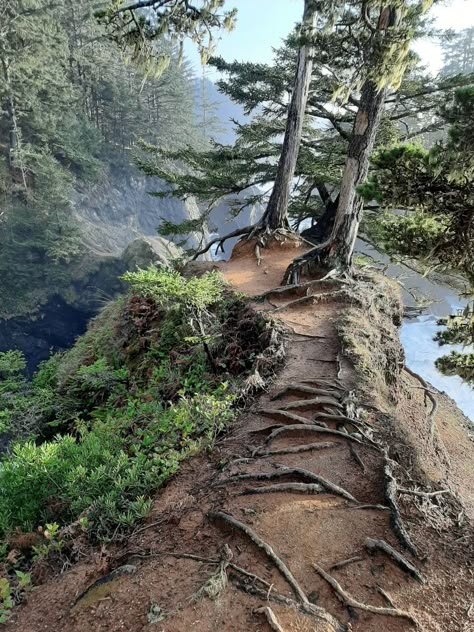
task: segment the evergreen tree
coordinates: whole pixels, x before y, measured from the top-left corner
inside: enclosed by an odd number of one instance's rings
[[[443,56],[443,66],[441,72],[444,76],[453,76],[459,74],[468,74],[474,72],[474,26],[455,33],[449,33],[445,38],[442,44]]]
[[[462,271],[473,288],[474,281],[474,85],[456,90],[454,100],[443,109],[442,115],[449,126],[447,139],[428,151],[414,145],[399,145],[381,152],[373,158],[374,172],[361,191],[366,199],[379,199],[385,206],[407,210],[404,215],[386,215],[379,220],[377,229],[380,241],[385,245],[386,250],[410,257],[423,258],[428,265],[441,269],[452,269]],[[455,315],[446,321],[448,328],[437,336],[441,344],[472,344],[474,340],[474,303],[470,302],[464,311]],[[453,352],[435,362],[441,370],[450,374],[456,373],[467,380],[474,381],[474,354]]]
[[[195,79],[187,64],[179,64],[177,50],[168,42],[155,42],[171,57],[167,70],[157,78],[147,76],[135,66],[126,64],[117,55],[116,46],[106,38],[103,27],[97,24],[89,0],[80,0],[54,4],[44,0],[11,0],[0,7],[0,270],[3,298],[0,315],[8,317],[33,311],[46,300],[53,288],[59,290],[68,286],[72,260],[79,265],[82,247],[77,229],[71,218],[70,199],[75,182],[106,177],[108,161],[117,159],[117,152],[138,151],[139,138],[145,137],[171,149],[190,143],[196,146],[202,142],[196,119]]]
[[[169,194],[182,198],[193,194],[205,207],[201,220],[194,221],[191,229],[196,230],[206,222],[210,209],[224,197],[230,202],[232,214],[258,201],[263,205],[268,201],[267,189],[277,176],[278,159],[282,152],[282,141],[285,131],[285,120],[296,70],[300,40],[296,33],[291,35],[285,45],[277,51],[274,64],[227,62],[220,58],[211,58],[210,63],[227,76],[218,82],[219,89],[228,96],[243,105],[246,114],[255,113],[251,122],[237,126],[237,139],[231,147],[215,144],[203,153],[187,147],[174,153],[157,149],[141,163],[147,174],[160,176],[170,184]],[[302,139],[288,206],[288,215],[296,229],[304,219],[318,222],[303,234],[316,243],[328,239],[339,200],[338,195],[343,168],[360,93],[360,81],[346,82],[346,99],[339,99],[336,107],[331,100],[341,86],[341,77],[350,78],[362,62],[359,41],[336,25],[333,29],[318,28],[313,39],[313,67],[310,94],[306,109]],[[436,114],[455,85],[463,82],[460,78],[436,80],[421,67],[415,66],[406,73],[399,88],[391,89],[385,100],[382,122],[375,140],[376,146],[424,135],[440,129],[446,122]],[[186,233],[192,225],[173,226],[167,222],[161,228],[163,234]],[[418,117],[424,114],[430,116],[424,125],[418,125]]]
[[[410,61],[409,46],[421,19],[430,3],[405,0],[388,3],[384,1],[368,3],[355,1],[345,4],[337,17],[343,30],[348,29],[358,39],[362,64],[351,77],[351,82],[360,84],[360,96],[355,102],[356,113],[351,133],[332,232],[328,240],[293,262],[287,271],[286,280],[297,283],[301,272],[312,272],[322,266],[332,271],[347,272],[351,270],[353,253],[362,215],[363,201],[357,190],[367,176],[370,158],[375,142],[375,137],[381,121],[384,105],[390,90],[399,88]],[[347,98],[349,94],[342,84],[337,92]]]

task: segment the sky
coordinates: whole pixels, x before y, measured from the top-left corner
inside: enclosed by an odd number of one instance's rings
[[[227,0],[226,6],[238,8],[237,25],[232,33],[223,33],[217,45],[216,54],[221,56],[227,61],[249,61],[266,63],[272,60],[272,48],[278,47],[291,30],[294,24],[302,18],[303,0]],[[474,26],[474,0],[450,0],[432,9],[432,14],[436,19],[436,26],[440,28],[451,28],[457,30]],[[441,51],[435,42],[420,41],[415,43],[414,47],[435,75],[442,63]],[[200,67],[199,56],[192,42],[186,42],[186,55],[194,64],[198,73]],[[208,74],[210,79],[216,78],[216,71],[209,67]]]

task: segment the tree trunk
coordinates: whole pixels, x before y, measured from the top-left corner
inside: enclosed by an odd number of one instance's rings
[[[330,238],[325,242],[295,260],[289,267],[285,275],[285,282],[298,283],[301,272],[312,274],[322,269],[343,272],[350,272],[352,267],[353,254],[362,214],[363,202],[356,190],[364,181],[368,172],[370,156],[372,152],[376,134],[382,116],[387,90],[386,86],[379,89],[370,74],[364,82],[349,144],[334,223]],[[383,60],[383,49],[384,39],[391,28],[397,25],[399,16],[395,7],[383,7],[380,12],[377,27],[371,27],[374,32],[371,55],[367,63],[372,67],[377,67]]]
[[[354,249],[362,214],[363,202],[357,192],[357,188],[363,183],[367,175],[370,156],[372,152],[376,134],[382,115],[387,89],[378,89],[372,80],[367,80],[363,87],[359,106],[354,125],[345,165],[336,215],[331,237],[331,243],[327,251],[328,262],[338,268],[345,270],[351,270]]]
[[[306,107],[311,79],[313,63],[312,57],[313,53],[312,38],[316,23],[316,0],[305,0],[305,4],[301,34],[304,40],[299,52],[294,87],[289,107],[283,145],[273,189],[267,208],[262,219],[262,225],[273,230],[280,228],[289,228],[288,215],[288,208],[290,189],[295,172],[301,138]]]

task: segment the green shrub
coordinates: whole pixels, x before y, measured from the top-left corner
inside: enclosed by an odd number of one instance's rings
[[[122,537],[149,511],[151,496],[177,469],[181,460],[204,446],[210,446],[232,416],[233,394],[238,380],[252,370],[254,360],[270,341],[271,331],[264,319],[226,290],[222,276],[211,272],[198,279],[186,280],[176,272],[166,269],[150,268],[125,275],[132,288],[130,295],[107,306],[70,350],[53,356],[41,365],[30,382],[23,377],[24,358],[13,351],[0,357],[0,417],[14,439],[9,452],[0,463],[0,537],[15,529],[32,530],[47,522],[61,525],[76,519],[85,512],[90,538],[103,541]]]
[[[90,510],[90,531],[95,538],[107,539],[127,532],[136,520],[144,517],[149,509],[149,495],[161,485],[163,481],[175,472],[180,461],[201,445],[210,445],[225,423],[230,419],[232,398],[223,387],[217,393],[181,399],[176,405],[165,409],[155,402],[145,402],[121,413],[98,415],[91,430],[81,425],[78,438],[69,435],[57,436],[54,440],[37,445],[33,442],[17,443],[13,446],[11,455],[3,460],[0,470],[0,533],[4,535],[16,526],[28,531],[51,519],[66,521],[73,520],[85,510]],[[53,498],[59,515],[51,516],[49,507]]]

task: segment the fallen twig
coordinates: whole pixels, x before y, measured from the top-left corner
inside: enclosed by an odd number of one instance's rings
[[[362,556],[354,556],[354,557],[347,559],[343,560],[332,565],[329,570],[334,570],[342,568],[350,564],[365,560]]]
[[[367,548],[371,553],[377,550],[382,551],[385,553],[403,570],[408,573],[420,582],[424,584],[426,580],[419,570],[405,557],[384,540],[379,539],[367,538],[365,543]]]
[[[346,592],[336,580],[317,564],[313,563],[313,567],[316,571],[334,590],[340,601],[347,607],[358,609],[375,614],[391,616],[404,618],[410,621],[417,627],[419,625],[416,619],[408,612],[395,608],[378,607],[362,603],[353,598],[350,594]]]

